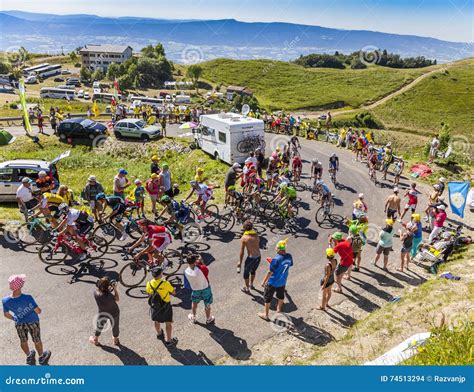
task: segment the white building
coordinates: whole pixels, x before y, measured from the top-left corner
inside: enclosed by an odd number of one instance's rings
[[[130,46],[122,45],[87,45],[79,51],[82,61],[82,66],[86,67],[92,70],[100,69],[103,73],[107,72],[108,66],[112,63],[122,63],[132,57],[133,50]]]

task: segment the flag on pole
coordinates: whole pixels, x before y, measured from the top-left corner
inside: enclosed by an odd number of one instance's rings
[[[119,94],[121,94],[121,92],[118,83],[116,79],[114,79],[113,84],[113,98],[111,104],[112,106],[116,106],[118,104],[119,100]]]
[[[449,182],[448,185],[450,206],[453,213],[464,219],[464,211],[467,199],[469,188],[469,182]]]
[[[29,121],[29,116],[27,108],[25,93],[25,88],[24,81],[22,78],[19,83],[19,95],[22,108],[23,117],[25,130],[28,135],[30,134],[31,130],[31,125]]]
[[[94,101],[92,109],[93,112],[95,117],[98,117],[100,113],[99,108],[97,104],[97,101]]]

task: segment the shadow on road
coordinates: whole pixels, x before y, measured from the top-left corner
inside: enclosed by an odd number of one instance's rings
[[[369,313],[380,308],[380,306],[370,300],[361,294],[353,290],[346,286],[344,286],[344,289],[342,295],[346,296],[348,300],[349,300],[355,304],[360,308]]]
[[[215,364],[207,357],[205,353],[201,351],[195,352],[189,349],[184,350],[179,348],[175,346],[176,347],[171,347],[167,348],[170,354],[170,356],[178,362],[184,365],[194,365],[211,366]]]
[[[291,325],[287,329],[287,333],[295,337],[304,342],[320,346],[324,346],[335,339],[331,334],[323,329],[317,327],[309,324],[304,321],[303,317],[296,318],[289,316]]]
[[[235,359],[244,361],[249,359],[251,355],[251,351],[248,347],[246,340],[235,335],[233,331],[226,329],[220,328],[214,324],[207,325],[203,324],[200,324],[201,326],[209,331],[209,336],[219,344],[225,351],[228,355]]]
[[[134,351],[127,347],[121,344],[117,348],[109,346],[102,345],[98,345],[102,350],[115,355],[121,360],[124,365],[148,365],[146,359],[138,354]]]

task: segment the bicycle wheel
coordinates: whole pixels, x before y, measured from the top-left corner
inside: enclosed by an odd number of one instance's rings
[[[267,221],[267,225],[272,229],[279,229],[279,230],[283,229],[285,225],[285,221],[282,217],[278,209],[275,209],[269,217]]]
[[[138,225],[134,219],[130,219],[128,223],[127,221],[127,229],[126,231],[127,233],[132,239],[137,240],[141,237],[142,234]]]
[[[117,237],[118,231],[115,227],[115,226],[108,222],[106,222],[101,224],[93,231],[92,235],[93,237],[98,236],[104,238],[108,245],[110,245]]]
[[[105,239],[103,237],[99,236],[92,236],[89,240],[94,244],[95,248],[94,250],[91,246],[89,249],[90,254],[92,258],[99,258],[103,256],[107,253],[109,245]]]
[[[183,240],[186,243],[193,243],[197,241],[202,235],[202,229],[200,225],[192,221],[189,221],[184,227],[182,232]]]
[[[42,245],[38,252],[39,257],[42,262],[49,265],[55,265],[60,263],[64,261],[68,255],[67,248],[61,245],[55,250],[55,244],[51,243],[47,243],[47,244]]]
[[[167,250],[164,255],[164,259],[162,264],[163,270],[164,275],[172,275],[176,273],[180,268],[183,263],[183,257],[182,253],[176,250]]]
[[[132,261],[124,266],[121,270],[119,274],[119,278],[122,285],[126,287],[134,287],[138,286],[146,279],[147,271],[145,263],[141,261],[136,262]]]
[[[218,226],[219,230],[223,232],[230,232],[235,224],[235,217],[233,213],[234,212],[229,212],[220,217],[219,221],[218,222]]]
[[[21,224],[18,229],[15,233],[16,239],[20,242],[25,245],[32,245],[38,242],[41,235],[42,230],[39,226],[35,225],[30,222],[26,222]]]
[[[314,186],[312,189],[312,191],[311,198],[317,202],[318,203],[320,203],[321,199],[321,193],[315,190]]]
[[[203,219],[206,224],[211,224],[216,221],[219,217],[219,210],[216,204],[211,204],[206,207],[205,214]]]
[[[318,224],[321,224],[327,219],[328,215],[326,211],[324,205],[317,210],[315,215],[315,219]]]

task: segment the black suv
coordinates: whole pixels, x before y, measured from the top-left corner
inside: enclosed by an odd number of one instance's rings
[[[65,140],[68,138],[87,138],[92,140],[98,136],[106,134],[107,128],[106,126],[97,122],[93,121],[89,119],[79,118],[75,118],[62,121],[58,128],[58,135],[61,140]]]

